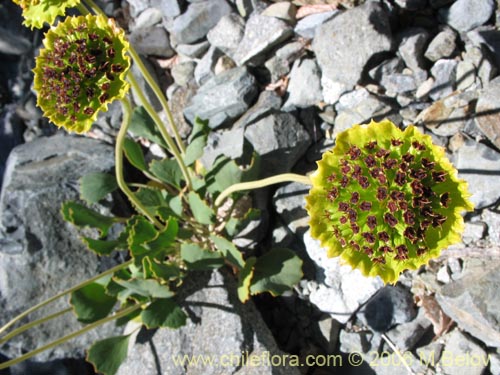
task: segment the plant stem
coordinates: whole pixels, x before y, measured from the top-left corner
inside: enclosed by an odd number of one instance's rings
[[[26,324],[10,332],[4,336],[0,340],[0,344],[5,342],[27,330],[40,324],[44,323],[57,317],[65,314],[71,311],[73,309],[70,307],[67,308],[42,318]]]
[[[141,213],[145,216],[159,229],[163,229],[164,227],[154,216],[150,214],[146,208],[129,188],[126,183],[123,176],[123,148],[128,128],[130,123],[131,107],[130,103],[127,98],[122,99],[123,111],[123,117],[120,129],[116,138],[115,153],[115,172],[118,185],[123,192]]]
[[[192,185],[190,175],[181,155],[172,139],[163,125],[161,120],[156,112],[149,102],[148,102],[139,86],[137,81],[133,75],[129,73],[128,78],[134,91],[147,112],[153,120],[158,128],[170,151],[173,155],[180,167],[187,185],[190,189]]]
[[[58,299],[79,289],[103,277],[116,271],[126,267],[133,263],[133,259],[128,261],[107,270],[93,277],[54,296],[46,300],[41,302],[18,315],[10,321],[0,328],[0,334],[6,331],[10,327],[18,321],[25,317],[31,313],[38,310],[43,307]]]
[[[181,155],[185,155],[185,146],[179,133],[169,106],[164,94],[160,88],[157,83],[151,75],[137,52],[133,46],[131,46],[129,51],[134,61],[139,69],[141,73],[159,101],[162,107],[166,114],[171,128],[174,134],[175,139],[180,151]],[[103,11],[97,6],[93,0],[84,0],[87,4],[94,12],[103,16],[107,17]]]
[[[286,174],[281,174],[255,181],[246,182],[235,184],[227,188],[219,195],[215,201],[215,206],[218,207],[223,201],[227,197],[231,194],[238,191],[248,190],[260,188],[274,184],[285,182],[297,182],[302,183],[308,185],[312,185],[309,177],[302,175],[291,173],[284,173]]]
[[[119,311],[112,315],[90,324],[77,331],[62,337],[47,344],[41,347],[29,352],[19,357],[5,362],[0,364],[0,369],[4,369],[14,365],[32,357],[44,351],[52,348],[72,339],[85,333],[101,325],[106,323],[117,319],[129,314],[134,311],[140,308],[142,305],[134,305]]]

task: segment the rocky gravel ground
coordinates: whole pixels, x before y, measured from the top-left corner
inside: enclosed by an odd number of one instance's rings
[[[304,258],[304,278],[294,291],[276,299],[261,295],[245,306],[235,301],[234,282],[223,272],[205,276],[205,284],[189,297],[201,303],[192,316],[199,317],[180,330],[151,332],[141,335],[119,374],[225,374],[282,373],[323,374],[500,374],[500,210],[500,9],[494,0],[267,1],[253,0],[119,0],[100,2],[107,13],[116,17],[166,92],[183,136],[188,136],[195,115],[208,120],[212,130],[201,162],[209,168],[219,154],[242,160],[254,149],[263,160],[262,177],[290,171],[305,173],[313,170],[322,153],[333,146],[337,134],[355,124],[387,118],[404,127],[413,123],[444,147],[462,177],[468,181],[476,211],[467,215],[463,242],[444,251],[441,257],[420,270],[403,274],[396,285],[384,286],[379,278],[367,278],[327,255],[309,235],[304,200],[308,188],[294,182],[254,193],[254,202],[265,213],[252,233],[236,240],[240,246],[262,251],[274,245],[291,247]],[[113,163],[112,142],[121,118],[120,105],[112,105],[86,137],[67,136],[42,118],[31,88],[33,60],[43,34],[22,28],[19,13],[13,3],[0,3],[0,165],[3,176],[0,216],[0,323],[38,300],[112,265],[121,259],[97,259],[83,248],[74,229],[63,223],[57,213],[61,202],[78,196],[77,179],[86,172],[111,170]],[[172,354],[221,354],[246,352],[296,355],[304,361],[309,354],[332,361],[314,366],[285,367],[178,368],[171,361]],[[69,374],[92,373],[81,361],[83,348],[97,336],[86,336],[10,371],[16,374]],[[32,333],[0,350],[6,357],[18,355],[73,328],[62,319],[52,326]],[[105,212],[124,205],[119,196],[113,196],[100,207]],[[210,309],[209,304],[223,305],[223,309]],[[149,150],[152,156],[159,154],[154,147]],[[117,328],[107,327],[107,335]]]

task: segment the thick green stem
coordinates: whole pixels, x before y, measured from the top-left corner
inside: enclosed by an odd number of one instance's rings
[[[14,365],[32,357],[46,350],[50,349],[70,340],[83,334],[101,325],[106,323],[117,319],[129,314],[133,312],[141,307],[140,305],[134,305],[119,311],[112,315],[90,324],[86,326],[79,330],[65,336],[49,343],[43,346],[14,359],[4,362],[0,364],[0,369],[4,369]]]
[[[73,309],[70,307],[65,309],[64,309],[52,314],[42,318],[26,324],[10,332],[4,336],[0,340],[0,344],[5,342],[27,330],[31,328],[56,318],[67,313]]]
[[[181,155],[172,139],[163,125],[161,120],[156,112],[149,102],[148,102],[139,86],[138,82],[132,74],[128,74],[128,79],[134,91],[147,112],[153,120],[158,128],[170,151],[173,155],[180,167],[189,189],[192,185],[190,175],[188,170]]]
[[[131,45],[129,51],[133,59],[141,73],[159,101],[162,107],[166,114],[171,128],[174,134],[175,139],[178,146],[181,154],[184,155],[185,153],[185,146],[179,133],[169,106],[164,94],[146,67],[143,62],[136,50]],[[106,17],[103,11],[97,6],[93,0],[84,0],[91,9],[96,13]],[[161,126],[163,127],[163,123]]]
[[[291,173],[286,173],[255,181],[246,182],[235,184],[229,187],[220,194],[217,198],[215,202],[215,206],[218,207],[224,200],[227,197],[231,194],[238,191],[250,190],[260,188],[271,185],[284,182],[297,182],[302,183],[308,185],[312,185],[309,177],[302,175]]]
[[[107,270],[91,278],[56,295],[30,308],[17,316],[0,328],[0,334],[6,331],[10,327],[17,322],[27,316],[31,313],[38,310],[43,307],[62,297],[71,293],[107,275],[112,274],[117,271],[128,266],[133,263],[133,259],[128,261]]]
[[[137,209],[145,216],[159,229],[163,229],[164,227],[154,216],[150,214],[148,210],[129,188],[124,179],[123,174],[123,148],[128,128],[130,123],[131,107],[130,103],[127,98],[122,99],[123,111],[123,117],[120,129],[116,138],[115,153],[115,171],[117,182],[119,187]]]

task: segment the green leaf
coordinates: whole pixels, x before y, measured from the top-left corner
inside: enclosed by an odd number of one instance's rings
[[[167,299],[159,299],[150,304],[141,314],[141,319],[148,329],[161,327],[178,328],[186,324],[186,315],[178,305],[170,298]]]
[[[215,215],[213,210],[203,201],[197,193],[190,191],[188,195],[188,202],[191,210],[196,221],[201,224],[209,225],[214,223],[213,220]]]
[[[182,172],[176,160],[168,159],[164,159],[162,160],[155,160],[151,162],[150,166],[150,170],[152,174],[162,181],[175,187],[179,189],[181,188],[181,182],[183,177]]]
[[[247,260],[244,266],[239,275],[237,291],[240,301],[244,303],[249,299],[250,295],[250,287],[252,280],[254,272],[254,268],[253,268],[255,264],[257,259],[255,257],[251,257],[247,259]]]
[[[146,171],[147,167],[144,156],[141,146],[134,141],[128,138],[125,138],[124,145],[124,152],[127,159],[134,167],[142,171]]]
[[[91,227],[99,230],[102,237],[106,236],[110,228],[110,227],[118,220],[112,217],[107,217],[76,202],[69,201],[62,204],[62,213],[65,220],[79,227]]]
[[[72,293],[70,299],[70,303],[79,321],[88,324],[106,317],[112,310],[117,301],[115,297],[106,294],[106,287],[102,282],[96,281],[77,290]],[[105,282],[107,283],[110,279],[109,276]]]
[[[217,235],[210,235],[210,239],[212,240],[216,247],[230,263],[236,266],[241,270],[244,266],[245,262],[244,261],[241,253],[233,243],[225,238]]]
[[[220,156],[216,159],[212,168],[207,174],[206,176],[207,190],[213,194],[221,192],[230,186],[242,182],[253,180],[258,178],[260,159],[258,154],[254,153],[251,164],[245,168],[240,167],[235,161],[224,156]]]
[[[115,176],[105,173],[96,172],[88,174],[81,178],[80,183],[80,190],[81,198],[90,203],[96,203],[105,197],[109,193],[113,192],[118,187]]]
[[[188,144],[184,158],[184,161],[187,166],[191,165],[203,155],[203,150],[206,144],[208,132],[209,130],[208,125],[208,121],[200,120],[197,116],[194,121],[193,129],[190,136],[188,140]]]
[[[172,211],[179,217],[182,217],[183,213],[183,207],[182,198],[178,195],[169,200],[169,206]]]
[[[230,217],[224,228],[226,232],[229,237],[233,237],[239,233],[243,229],[253,220],[258,220],[261,216],[261,210],[254,208],[252,208],[241,218]]]
[[[154,188],[139,188],[134,194],[148,210],[153,214],[157,212],[160,207],[168,207],[168,203],[166,199],[163,195],[161,191]]]
[[[97,341],[89,348],[87,355],[87,361],[93,364],[96,372],[101,373],[104,375],[112,375],[116,374],[120,366],[127,356],[130,335],[123,335],[109,338]]]
[[[135,108],[132,114],[130,123],[129,130],[132,133],[136,136],[145,138],[167,149],[168,148],[154,122],[145,109],[141,106]]]
[[[179,268],[176,264],[167,262],[157,262],[152,260],[147,256],[144,260],[145,265],[148,267],[150,272],[152,273],[154,277],[159,278],[165,281],[168,281],[182,277],[181,276],[181,272]]]
[[[120,249],[124,249],[127,245],[123,241],[117,240],[98,240],[87,237],[83,237],[82,239],[89,249],[93,251],[97,254],[101,256],[106,256],[111,254],[113,250],[120,248]]]
[[[250,288],[251,295],[257,294],[268,291],[274,296],[280,295],[299,282],[303,274],[301,269],[302,265],[302,260],[292,251],[288,249],[275,248],[257,259],[254,268],[254,273]]]
[[[186,263],[188,268],[192,270],[202,270],[218,268],[224,264],[224,260],[222,256],[219,252],[214,252],[207,250],[203,249],[196,244],[192,243],[183,243],[181,246],[180,256]]]
[[[131,292],[145,297],[162,298],[171,298],[174,294],[168,287],[167,285],[161,285],[158,280],[152,279],[136,279],[124,280],[113,278],[114,282],[127,289]]]

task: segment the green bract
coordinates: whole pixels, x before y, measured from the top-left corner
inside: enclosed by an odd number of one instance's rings
[[[457,178],[457,171],[447,159],[443,148],[433,145],[430,136],[423,135],[411,124],[403,132],[390,121],[385,120],[379,123],[373,121],[367,125],[356,125],[338,135],[335,147],[324,155],[311,179],[313,185],[307,198],[306,208],[310,216],[311,236],[320,240],[322,246],[326,248],[329,257],[340,256],[353,267],[359,269],[367,276],[379,276],[386,282],[396,282],[401,271],[417,268],[440,254],[441,250],[452,244],[460,241],[464,225],[461,214],[463,210],[473,210],[473,204],[468,200],[467,183]]]
[[[65,14],[65,9],[77,6],[81,2],[77,0],[13,0],[14,3],[19,5],[22,8],[24,20],[23,24],[32,28],[42,28],[45,22],[52,26],[57,16],[61,16]]]
[[[130,46],[125,39],[123,30],[116,26],[113,20],[107,20],[101,16],[88,15],[77,17],[68,17],[65,21],[50,29],[45,35],[44,46],[36,60],[34,83],[34,88],[38,94],[37,105],[41,107],[45,116],[58,126],[64,127],[68,130],[80,133],[88,131],[95,120],[100,110],[107,110],[107,105],[114,100],[123,98],[129,86],[125,80],[125,76],[130,66],[130,60],[126,53]]]

